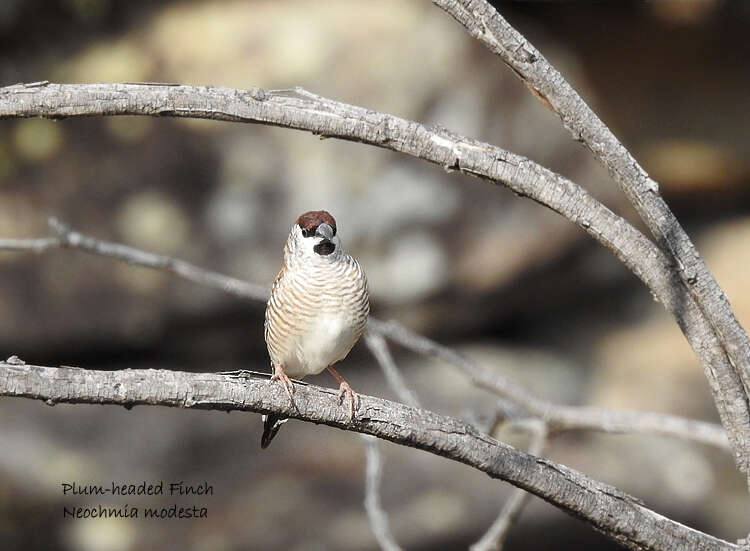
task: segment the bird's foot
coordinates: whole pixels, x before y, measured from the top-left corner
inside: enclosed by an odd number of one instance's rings
[[[280,381],[290,399],[293,404],[293,395],[294,389],[293,384],[291,380],[286,373],[282,370],[275,370],[275,371],[270,380],[272,384],[275,381]]]
[[[341,380],[338,396],[339,404],[345,403],[348,405],[349,415],[349,421],[351,422],[354,418],[355,413],[359,406],[359,395],[353,391],[349,384],[345,380]]]

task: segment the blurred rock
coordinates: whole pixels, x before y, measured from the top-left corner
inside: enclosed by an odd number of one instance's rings
[[[458,287],[479,294],[503,287],[521,278],[526,271],[541,267],[564,254],[573,243],[581,238],[580,232],[568,221],[558,216],[545,216],[535,213],[536,206],[519,202],[506,205],[482,225],[472,225],[473,235],[466,234],[463,247],[454,265],[455,282]],[[535,219],[535,224],[525,224],[531,218]]]
[[[180,250],[187,240],[189,232],[189,222],[186,218],[186,214],[166,196],[159,192],[146,192],[135,194],[124,203],[117,215],[116,222],[119,231],[124,241],[135,247],[167,253],[173,253]]]
[[[600,405],[671,412],[695,417],[716,418],[713,403],[705,377],[694,353],[672,319],[658,303],[651,303],[644,320],[628,328],[619,328],[602,339],[598,351],[592,399]],[[728,296],[739,321],[747,327],[750,320],[750,301],[747,291],[750,286],[750,276],[746,268],[750,263],[750,219],[744,218],[728,222],[718,223],[698,236],[696,243],[708,266]]]
[[[101,518],[70,522],[62,539],[67,543],[67,549],[85,551],[128,551],[135,548],[134,544],[136,539],[135,534],[138,529],[133,519],[117,518]],[[105,506],[114,506],[111,504],[101,504]]]
[[[154,67],[154,60],[147,50],[142,49],[140,42],[133,37],[105,40],[95,43],[73,59],[56,68],[53,76],[54,80],[64,82],[130,82],[147,81]]]
[[[667,140],[651,144],[643,148],[643,163],[649,170],[652,177],[658,181],[663,189],[669,192],[681,192],[702,191],[706,193],[716,193],[743,186],[750,176],[750,163],[738,152],[729,147],[707,142],[700,142],[685,140]]]
[[[154,128],[155,121],[153,118],[142,116],[144,117],[111,117],[104,120],[110,133],[124,144],[137,143],[145,139],[146,135]]]
[[[652,3],[650,7],[654,15],[674,25],[688,25],[698,23],[705,18],[710,16],[716,9],[718,4],[717,0],[704,0],[700,2],[674,2],[664,1]]]
[[[47,161],[59,151],[63,142],[64,134],[60,124],[44,119],[27,119],[18,122],[14,129],[14,140],[15,150],[21,158],[33,162]]]
[[[384,302],[395,304],[418,300],[427,296],[445,284],[448,267],[448,263],[439,243],[426,233],[412,233],[404,235],[394,236],[393,245],[389,247],[384,256],[385,262],[371,262],[367,274],[372,282],[371,287],[373,293],[382,298]]]
[[[541,269],[583,236],[557,216],[477,180],[444,173],[442,169],[375,149],[279,129],[208,122],[186,126],[184,122],[124,117],[96,121],[11,121],[16,143],[43,164],[13,173],[8,190],[38,180],[29,205],[15,204],[3,235],[32,237],[47,234],[46,218],[54,214],[81,231],[161,253],[170,254],[255,282],[270,282],[280,266],[283,243],[292,223],[302,211],[324,208],[336,215],[344,245],[360,259],[369,275],[375,308],[390,316],[403,305],[435,302],[442,309],[460,309],[462,298],[445,291],[464,288],[475,296],[507,286],[529,270]],[[592,160],[573,144],[548,113],[508,73],[494,72],[490,80],[474,78],[498,63],[492,55],[476,47],[459,27],[433,7],[392,1],[387,9],[364,2],[335,1],[320,5],[313,24],[294,18],[305,3],[241,2],[171,4],[116,35],[93,40],[56,67],[52,77],[63,81],[154,80],[281,88],[299,84],[329,96],[481,136],[488,133],[501,139],[501,145],[546,160],[584,182],[598,173]],[[43,333],[58,340],[87,338],[91,331],[121,341],[135,334],[148,341],[148,328],[162,327],[170,316],[195,315],[201,310],[196,298],[205,297],[210,307],[221,307],[205,293],[168,292],[171,279],[137,268],[95,260],[97,279],[78,256],[59,274],[43,278],[34,292],[41,299],[12,310],[13,302],[6,302],[4,319],[14,320],[16,342],[34,342],[33,327],[24,321],[46,313],[45,293],[62,293],[67,302],[55,301],[59,316],[69,318],[66,309],[97,296],[96,303],[109,305],[80,316],[75,324],[49,324]],[[28,270],[56,273],[54,260],[41,256],[33,265],[22,255],[14,256],[19,275]],[[425,328],[439,330],[445,323],[428,308],[408,313]],[[367,20],[369,25],[354,32],[350,21]],[[501,110],[488,99],[502,98]],[[10,191],[0,191],[0,199],[8,200]],[[357,79],[335,77],[358,73]]]
[[[740,324],[746,328],[750,327],[750,272],[747,268],[750,264],[750,218],[746,216],[720,222],[715,224],[702,234],[697,241],[697,246],[707,265],[730,300],[734,312]]]

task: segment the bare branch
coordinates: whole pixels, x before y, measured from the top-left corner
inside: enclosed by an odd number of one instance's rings
[[[462,369],[477,384],[507,398],[530,414],[538,416],[557,430],[580,429],[602,430],[609,432],[649,432],[682,438],[727,448],[727,440],[721,428],[711,424],[665,415],[636,412],[624,412],[601,410],[597,408],[579,408],[554,405],[534,396],[505,378],[485,370],[466,357],[412,332],[397,323],[371,319],[365,341],[376,358],[393,390],[402,401],[417,404],[417,398],[407,387],[389,352],[383,335],[416,352],[431,355]],[[51,225],[59,234],[61,239],[0,240],[0,249],[42,251],[56,245],[68,247],[146,267],[166,270],[173,274],[197,283],[225,291],[245,299],[263,300],[267,298],[263,287],[208,271],[180,260],[101,240],[71,230],[58,221],[52,220]],[[381,457],[376,443],[366,443],[366,492],[365,507],[376,539],[383,549],[400,549],[390,530],[386,513],[382,508],[379,491],[381,467]],[[506,532],[528,500],[526,492],[519,490],[514,492],[499,517],[479,544],[486,545],[496,541],[501,542]],[[38,247],[37,243],[45,243],[44,247]]]
[[[398,545],[391,531],[386,513],[382,507],[380,491],[382,468],[382,457],[377,440],[365,435],[366,465],[366,491],[365,506],[372,530],[381,548],[386,551],[393,551],[401,549]],[[420,407],[416,395],[410,390],[391,355],[386,341],[381,335],[368,329],[365,335],[365,342],[379,365],[390,387],[401,402],[416,408]]]
[[[59,239],[59,246],[78,249],[93,254],[109,257],[132,264],[165,271],[192,282],[219,289],[234,295],[256,300],[267,300],[270,291],[270,287],[258,285],[199,268],[191,264],[169,256],[152,253],[124,245],[93,238],[71,230],[55,218],[50,218],[49,225],[57,232]],[[48,248],[54,245],[50,243]]]
[[[522,489],[516,488],[508,499],[498,517],[485,534],[474,544],[470,547],[470,551],[496,551],[502,549],[505,539],[510,528],[517,519],[532,495]],[[541,455],[547,442],[548,434],[546,423],[538,420],[530,420],[533,421],[525,426],[531,434],[531,441],[527,450],[529,454],[537,456]]]
[[[25,365],[15,358],[12,363],[0,361],[0,395],[42,400],[51,405],[62,403],[109,404],[123,406],[150,405],[215,410],[275,413],[297,419],[371,435],[399,444],[416,448],[460,462],[531,492],[567,512],[585,520],[594,527],[629,548],[671,551],[675,549],[736,550],[737,546],[682,525],[649,510],[635,499],[608,485],[595,481],[576,471],[557,463],[521,452],[480,433],[470,425],[452,418],[362,394],[359,411],[351,422],[346,409],[339,406],[336,391],[311,385],[296,385],[293,405],[281,386],[269,384],[267,379],[226,376],[222,374],[130,369],[114,371],[102,371]]]
[[[725,431],[719,425],[666,414],[588,407],[558,405],[540,398],[503,376],[479,366],[473,359],[415,333],[395,321],[384,322],[377,320],[370,320],[370,328],[415,352],[432,356],[460,369],[469,376],[476,385],[491,391],[508,400],[529,414],[548,422],[551,431],[566,430],[592,430],[615,433],[648,433],[674,437],[694,441],[728,450],[729,446]]]
[[[397,543],[391,531],[386,512],[383,509],[380,497],[380,488],[382,476],[382,456],[379,449],[379,444],[376,438],[372,436],[364,435],[366,458],[366,475],[365,486],[366,490],[365,507],[373,533],[380,547],[385,551],[397,551],[402,549]]]
[[[545,419],[556,430],[571,429],[584,429],[623,433],[652,433],[689,440],[728,449],[728,441],[722,428],[714,424],[662,414],[644,412],[609,410],[601,408],[564,406],[553,404],[536,396],[504,377],[479,366],[474,360],[413,332],[395,321],[385,322],[371,317],[368,323],[368,333],[384,336],[417,353],[429,355],[460,369],[470,377],[475,384],[509,400],[528,413]],[[168,270],[173,275],[250,300],[266,300],[268,295],[259,291],[265,287],[203,269],[175,258],[101,240],[70,229],[53,219],[50,224],[63,234],[60,240],[48,239],[2,240],[8,250],[19,251],[25,250],[38,252],[33,244],[42,241],[115,259],[147,268]],[[170,266],[183,266],[181,270],[169,270]],[[400,397],[400,383],[393,387]]]
[[[29,251],[39,253],[46,251],[48,249],[58,247],[60,246],[60,241],[54,237],[49,238],[29,239],[0,239],[0,250],[17,251]]]
[[[381,334],[370,329],[365,333],[365,340],[366,344],[377,361],[390,387],[401,402],[416,408],[421,407],[418,399],[416,395],[407,385],[401,373],[397,367],[389,350],[387,343]]]
[[[384,335],[417,352],[432,355],[462,369],[478,384],[507,397],[527,411],[555,424],[556,429],[575,428],[590,428],[595,430],[652,431],[726,447],[720,427],[699,422],[673,418],[678,428],[673,431],[662,428],[663,419],[672,417],[653,414],[642,414],[634,412],[623,422],[621,412],[600,411],[601,415],[587,418],[583,408],[568,408],[549,404],[508,381],[483,369],[464,356],[413,333],[399,324],[371,319],[366,340],[396,393],[404,400],[417,400],[403,382],[383,339]],[[71,230],[53,219],[51,224],[61,238],[0,241],[0,249],[40,251],[55,245],[76,249],[142,266],[169,271],[177,276],[231,293],[242,298],[263,301],[267,296],[257,291],[262,287],[224,276],[164,255],[158,255],[130,247],[97,239]],[[368,448],[366,508],[380,546],[397,545],[390,534],[385,513],[382,509],[376,483],[379,469],[379,450]],[[509,524],[512,516],[518,514],[524,503],[519,494],[505,508],[507,519],[502,526]],[[613,419],[620,419],[621,425],[613,426]],[[42,249],[35,245],[40,242],[47,244]],[[578,418],[570,418],[577,411],[581,414]],[[643,422],[643,418],[651,420],[650,424]],[[169,269],[181,265],[184,269]],[[568,418],[562,414],[567,410]]]
[[[750,419],[748,407],[750,391],[750,339],[734,315],[728,299],[706,266],[686,233],[659,193],[658,184],[653,180],[557,70],[485,0],[432,0],[435,4],[455,18],[474,37],[503,59],[542,102],[560,116],[563,125],[577,141],[583,143],[610,172],[655,237],[661,249],[667,252],[670,260],[679,275],[681,284],[674,287],[695,300],[711,330],[729,360],[725,362],[709,362],[699,351],[699,342],[690,342],[701,360],[712,389],[723,424],[730,434],[739,468],[750,476]]]
[[[729,436],[739,466],[744,469],[750,459],[750,407],[739,376],[708,320],[682,285],[680,276],[661,250],[623,219],[605,207],[579,186],[527,159],[491,145],[461,136],[440,127],[430,128],[415,122],[320,97],[303,90],[268,91],[258,88],[239,90],[227,88],[148,84],[104,84],[62,85],[43,82],[30,85],[17,85],[0,88],[0,118],[43,117],[58,118],[101,115],[143,115],[200,118],[281,126],[368,144],[408,154],[443,167],[505,185],[517,193],[529,197],[566,217],[608,248],[646,284],[652,293],[674,317],[703,365],[723,424]]]
[[[0,88],[0,118],[40,116],[58,118],[101,115],[153,115],[200,118],[273,125],[310,131],[315,134],[361,142],[408,154],[449,169],[480,177],[507,186],[518,194],[529,197],[570,219],[611,250],[651,287],[661,287],[656,296],[667,294],[671,268],[655,245],[623,219],[612,212],[574,183],[525,158],[485,143],[461,136],[441,127],[429,128],[416,122],[320,97],[299,88],[291,91],[239,90],[217,87],[163,86],[152,84],[47,84],[30,88],[19,85]]]

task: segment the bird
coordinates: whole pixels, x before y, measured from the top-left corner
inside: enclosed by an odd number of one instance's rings
[[[343,250],[334,217],[324,209],[301,214],[292,226],[285,245],[282,267],[274,281],[265,312],[264,334],[273,372],[271,383],[278,381],[294,404],[291,377],[300,379],[308,375],[318,374],[327,369],[339,384],[338,402],[348,406],[349,419],[353,420],[360,398],[332,365],[345,358],[364,332],[370,311],[368,286],[366,275],[357,260]],[[264,428],[260,447],[265,450],[287,418],[270,412],[262,417]]]

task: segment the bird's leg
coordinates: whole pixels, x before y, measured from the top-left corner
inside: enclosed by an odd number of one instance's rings
[[[276,381],[280,381],[291,401],[293,402],[293,394],[294,388],[291,380],[285,372],[282,366],[278,366],[274,365],[274,373],[270,380],[271,382]]]
[[[359,406],[359,398],[358,394],[354,392],[348,383],[333,367],[329,366],[327,369],[338,382],[339,382],[340,386],[338,395],[339,403],[345,398],[348,405],[350,421],[353,420],[355,412]]]

